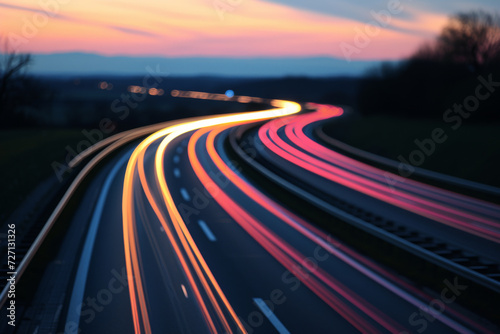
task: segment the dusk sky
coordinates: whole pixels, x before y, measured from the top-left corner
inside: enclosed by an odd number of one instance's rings
[[[500,7],[497,0],[463,1],[414,1],[406,0],[396,1],[344,0],[340,1],[322,0],[190,0],[176,1],[154,0],[140,2],[129,0],[0,0],[0,31],[19,51],[40,54],[80,52],[111,56],[214,57],[332,57],[355,60],[391,60],[404,58],[413,52],[422,42],[432,39],[441,29],[450,15],[457,12],[480,8],[496,12]],[[371,27],[369,39],[356,43],[360,31],[365,32],[367,27]],[[345,47],[354,46],[346,55]],[[399,6],[392,6],[393,2],[399,2]]]

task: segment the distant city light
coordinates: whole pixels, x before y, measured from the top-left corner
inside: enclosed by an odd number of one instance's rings
[[[103,90],[107,89],[108,87],[108,83],[105,81],[103,81],[99,83],[99,88]]]
[[[148,94],[152,96],[160,96],[164,95],[164,89],[150,88],[143,87],[141,86],[132,85],[128,87],[128,91],[132,93],[139,94]]]
[[[99,89],[104,90],[112,90],[113,86],[112,84],[105,81],[100,81],[98,85]],[[79,81],[78,79],[78,83],[79,85]]]
[[[128,87],[128,91],[132,93],[142,94],[145,93],[145,88],[143,91],[143,87],[139,86],[138,86],[133,85]]]
[[[223,101],[227,101],[235,97],[233,90],[229,90],[224,94],[209,93],[196,91],[188,91],[172,90],[170,94],[174,97],[191,98],[206,100],[206,99],[213,100]],[[262,98],[258,98],[247,96],[238,96],[234,99],[241,103],[252,103],[250,102],[259,103],[263,103],[264,100]],[[281,107],[280,106],[279,102],[277,107]]]
[[[149,90],[149,94],[153,96],[160,96],[164,94],[164,90],[163,89],[151,88]]]

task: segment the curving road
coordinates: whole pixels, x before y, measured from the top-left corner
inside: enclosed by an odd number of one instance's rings
[[[235,333],[239,332],[258,333],[402,333],[493,332],[498,329],[482,317],[453,303],[467,287],[452,279],[445,282],[446,288],[439,293],[424,289],[348,245],[298,214],[293,203],[287,204],[275,198],[256,182],[230,150],[228,143],[239,129],[249,129],[239,136],[239,146],[254,160],[290,182],[299,185],[310,194],[324,199],[339,198],[419,233],[436,236],[445,243],[456,245],[494,263],[500,263],[500,210],[498,206],[391,175],[396,182],[388,183],[386,173],[332,151],[314,138],[312,129],[323,120],[341,115],[342,110],[333,106],[309,105],[314,111],[295,115],[302,108],[294,102],[273,101],[274,109],[264,111],[208,118],[171,126],[155,133],[140,143],[124,150],[102,172],[92,186],[100,188],[94,199],[83,199],[92,203],[92,211],[87,210],[88,226],[73,245],[78,254],[71,281],[57,327],[67,332],[98,333]],[[495,279],[494,272],[487,279]]]

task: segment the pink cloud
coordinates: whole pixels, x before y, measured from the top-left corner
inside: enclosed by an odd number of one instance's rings
[[[357,51],[351,54],[352,59],[396,59],[408,55],[424,41],[437,33],[445,21],[445,17],[435,14],[412,11],[412,20],[408,21],[394,15],[390,26],[381,27],[376,34],[370,34],[368,43],[356,43],[370,26],[354,20],[300,10],[282,5],[259,1],[244,1],[237,5],[222,10],[203,0],[189,0],[168,5],[165,1],[154,0],[140,5],[136,3],[133,8],[95,0],[61,5],[56,12],[48,12],[39,6],[37,1],[29,1],[23,9],[12,2],[3,4],[3,11],[1,29],[6,36],[20,36],[19,48],[23,51],[38,53],[69,52],[79,51],[110,55],[208,56],[244,57],[293,56],[322,56],[345,57],[342,45],[352,45]],[[28,37],[24,32],[31,22],[37,32]],[[34,15],[47,17],[46,24],[38,24]]]

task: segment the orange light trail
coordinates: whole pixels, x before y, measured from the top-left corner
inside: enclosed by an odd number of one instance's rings
[[[304,262],[305,257],[264,226],[224,193],[220,187],[216,186],[202,166],[196,155],[195,147],[196,143],[203,134],[207,133],[211,129],[201,129],[191,136],[188,146],[188,153],[191,164],[197,176],[203,184],[212,183],[212,187],[206,187],[212,196],[231,216],[240,225],[273,256],[291,272],[295,272],[294,268]],[[320,281],[296,273],[296,276],[316,294],[360,331],[378,332],[375,328],[361,318],[339,299],[321,285],[319,281],[328,286],[380,324],[393,332],[400,332],[402,328],[353,292],[334,278],[319,268],[315,270],[308,269],[311,274],[317,277]],[[209,132],[207,139],[207,150],[212,160],[228,179],[237,185],[240,189],[263,207],[280,218],[290,223],[290,218],[285,209],[278,206],[263,194],[259,192],[236,175],[222,160],[216,151],[214,145],[215,136],[231,126],[224,124]]]
[[[216,326],[199,290],[189,267],[192,266],[219,319],[225,332],[232,333],[230,326],[217,300],[221,300],[239,331],[245,332],[243,325],[237,316],[198,249],[173,201],[164,173],[163,157],[168,144],[181,135],[199,128],[223,124],[239,124],[252,121],[258,121],[293,114],[300,111],[300,105],[293,102],[274,100],[273,104],[276,109],[203,118],[170,126],[151,135],[138,145],[130,157],[125,174],[122,201],[122,210],[124,245],[127,274],[134,278],[129,288],[134,329],[136,333],[150,333],[151,329],[141,273],[140,252],[137,240],[136,222],[134,208],[134,181],[136,174],[139,174],[139,179],[146,196],[159,220],[180,261],[209,328],[213,333],[217,332]],[[181,241],[182,251],[178,244],[147,184],[143,167],[138,167],[138,163],[143,166],[145,153],[152,143],[163,138],[155,155],[156,178],[177,238]],[[187,253],[189,265],[182,253]]]
[[[371,278],[379,274],[374,280],[381,282],[384,278],[389,281],[383,283],[388,289],[420,308],[432,301],[433,297],[417,289],[400,278],[336,240],[319,229],[300,218],[274,201],[245,180],[235,172],[222,160],[215,147],[215,137],[232,126],[223,125],[210,130],[206,139],[206,150],[212,161],[223,174],[246,195],[254,201],[297,231],[341,260]],[[399,325],[382,313],[375,309],[370,309],[369,305],[364,310],[386,328],[396,329]],[[326,105],[317,105],[319,114],[326,113],[333,117],[342,115],[342,109]],[[488,330],[469,318],[458,314],[453,308],[447,311],[455,317],[467,322],[470,326],[484,331]],[[191,139],[193,147],[200,138],[208,130],[200,129]],[[318,117],[313,113],[308,115],[290,116],[295,119],[290,124],[300,124],[300,120],[310,115]],[[409,291],[426,301],[425,303],[408,296],[404,291]],[[193,148],[189,151],[193,158],[191,162],[201,168],[195,156],[195,150]],[[441,317],[441,322],[455,324],[445,317]],[[215,189],[212,196],[217,199],[219,189]],[[286,122],[287,118],[282,118],[279,122]],[[208,184],[209,180],[204,180],[204,184]],[[330,247],[334,241],[334,248]],[[399,287],[404,287],[402,292]],[[346,287],[343,291],[349,291]]]
[[[182,284],[183,296],[188,296],[185,286],[189,287],[210,332],[247,332],[201,253],[176,206],[165,173],[165,154],[171,143],[182,135],[195,131],[190,137],[187,149],[189,161],[195,174],[212,197],[241,227],[271,255],[315,294],[360,332],[380,332],[378,325],[391,332],[401,332],[402,326],[362,298],[321,268],[313,268],[306,264],[306,257],[248,212],[225,193],[208,174],[198,158],[195,147],[202,137],[207,134],[205,147],[208,155],[217,168],[242,192],[270,213],[347,264],[379,283],[417,307],[424,305],[415,295],[425,300],[432,300],[432,296],[427,295],[342,244],[337,244],[332,248],[331,240],[321,231],[273,201],[244,180],[224,162],[215,147],[216,137],[230,128],[252,122],[282,117],[265,123],[259,130],[259,137],[268,149],[291,162],[328,179],[338,174],[339,182],[359,191],[387,197],[391,195],[369,177],[377,180],[378,171],[372,167],[364,169],[362,164],[355,161],[343,160],[319,144],[311,141],[304,133],[304,126],[343,113],[340,108],[317,105],[317,111],[295,117],[301,106],[291,102],[273,100],[272,104],[278,109],[201,118],[187,122],[180,122],[153,134],[140,143],[131,155],[125,175],[122,203],[124,246],[127,274],[133,278],[129,291],[135,333],[151,333],[151,325],[148,314],[148,304],[141,261],[136,219],[134,209],[134,195],[141,188],[159,221],[187,279],[186,286]],[[462,201],[462,197],[433,189],[419,188],[417,183],[411,183],[397,199],[389,198],[388,202],[393,204],[402,202],[403,207],[411,211],[413,205],[417,212],[426,210],[438,217],[434,210],[451,213],[450,208],[432,202],[427,199]],[[154,187],[161,198],[156,198],[145,170],[145,154],[153,143],[159,144],[154,153]],[[172,91],[172,95],[207,99],[228,99],[220,94]],[[445,315],[439,315],[439,320],[451,327],[459,325]],[[278,130],[283,129],[285,134],[293,144],[289,144],[279,137]],[[476,328],[482,328],[469,319],[461,319]],[[414,193],[428,197],[413,199]],[[344,169],[334,168],[335,161]],[[244,101],[253,101],[251,97],[244,97]],[[495,210],[483,205],[486,211]],[[456,316],[456,312],[449,309],[449,313]],[[134,182],[137,175],[140,182]]]
[[[176,254],[179,259],[190,284],[193,288],[195,297],[197,300],[208,324],[212,332],[216,332],[215,326],[210,316],[206,317],[209,313],[193,276],[184,256],[164,216],[152,194],[148,185],[144,169],[144,155],[145,151],[140,151],[138,167],[141,185],[149,202],[158,218]]]

